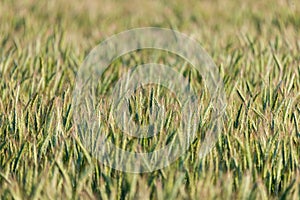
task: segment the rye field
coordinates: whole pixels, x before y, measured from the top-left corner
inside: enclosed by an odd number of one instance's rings
[[[296,199],[300,199],[300,0],[286,0],[242,1],[232,0],[140,1],[102,0],[98,1],[60,0],[41,1],[35,0],[0,0],[0,199]],[[188,148],[177,160],[162,168],[148,172],[132,173],[117,170],[101,162],[93,156],[78,135],[87,130],[78,128],[74,115],[77,114],[73,99],[77,74],[89,52],[101,42],[113,35],[127,30],[142,27],[166,28],[178,31],[197,40],[216,64],[219,75],[224,87],[226,103],[221,121],[222,125],[210,151],[205,156],[199,157],[203,139],[209,128],[210,120],[210,98],[201,75],[193,70],[190,64],[173,54],[160,50],[147,49],[135,51],[120,57],[113,61],[99,80],[93,101],[96,106],[92,111],[101,113],[98,120],[103,124],[100,133],[117,146],[130,151],[150,152],[172,143],[180,132],[177,122],[183,116],[179,109],[181,105],[169,90],[151,85],[139,88],[130,99],[129,106],[137,124],[148,124],[151,107],[156,103],[165,106],[166,116],[162,119],[160,135],[152,138],[139,139],[122,135],[122,131],[109,122],[111,118],[110,100],[105,97],[111,95],[113,87],[121,77],[129,71],[130,67],[155,61],[159,63],[171,65],[185,77],[201,94],[200,103],[203,109],[199,111],[201,123],[197,124],[196,137]]]

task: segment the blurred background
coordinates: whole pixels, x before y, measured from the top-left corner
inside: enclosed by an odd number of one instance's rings
[[[137,0],[129,1],[106,0],[96,1],[89,0],[85,1],[73,0],[69,0],[61,1],[57,0],[41,1],[25,0],[21,1],[11,0],[1,0],[0,7],[0,29],[2,37],[9,37],[8,41],[18,38],[19,42],[24,45],[29,42],[43,37],[47,37],[56,31],[64,33],[67,42],[73,46],[80,48],[78,51],[89,49],[105,38],[115,33],[134,28],[150,26],[170,28],[180,31],[196,38],[206,47],[208,51],[225,48],[229,44],[236,44],[240,35],[262,36],[267,40],[271,41],[276,37],[282,36],[292,50],[300,47],[295,42],[297,37],[299,43],[300,15],[300,3],[296,0],[276,0],[254,1],[248,0],[244,1],[232,0],[205,0],[201,1],[187,0],[183,2],[178,0],[172,1],[141,1]],[[8,48],[12,44],[7,44],[1,47]]]

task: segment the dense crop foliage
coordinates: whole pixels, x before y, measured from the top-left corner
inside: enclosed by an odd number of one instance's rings
[[[86,1],[68,0],[64,1],[0,0],[0,7],[0,199],[7,199],[149,199],[276,199],[300,199],[300,3],[296,0],[234,1],[222,0],[198,2],[194,0],[182,1],[130,1]],[[106,37],[127,29],[148,26],[172,28],[196,38],[212,57],[217,65],[224,84],[227,102],[222,133],[212,151],[202,159],[198,158],[199,140],[195,141],[185,155],[168,167],[151,173],[133,174],[120,172],[104,166],[90,155],[77,138],[73,120],[72,94],[77,71],[88,52]],[[115,61],[107,72],[99,89],[109,92],[109,87],[125,70],[120,66],[132,61],[136,64],[146,63],[149,55],[162,62],[170,55],[159,51],[155,52],[133,52],[131,57],[125,56]],[[141,98],[132,99],[132,105],[138,107],[142,105],[147,106],[149,89],[145,88]],[[166,94],[164,102],[169,106],[173,96],[166,91],[155,92],[158,97]],[[177,62],[176,67],[188,75],[189,68],[184,62]],[[168,131],[175,127],[176,114],[169,118]],[[142,147],[146,150],[151,150],[151,142],[144,141]],[[193,84],[201,88],[201,82],[195,78]],[[107,127],[106,131],[113,135],[117,133]],[[131,145],[130,140],[123,140],[127,146]],[[143,117],[147,111],[138,113]],[[119,137],[113,138],[118,143]]]

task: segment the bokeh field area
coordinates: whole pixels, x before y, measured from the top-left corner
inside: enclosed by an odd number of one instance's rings
[[[52,0],[46,1],[22,0],[0,0],[0,199],[279,199],[300,199],[300,2],[296,0],[278,0],[250,1],[225,0],[147,1],[106,1]],[[222,130],[213,149],[203,158],[199,157],[201,139],[207,128],[205,110],[209,98],[202,83],[200,75],[193,72],[187,63],[163,51],[138,51],[115,60],[99,82],[98,93],[103,96],[110,93],[112,87],[120,76],[128,71],[128,67],[156,60],[160,63],[174,63],[174,69],[178,69],[197,88],[202,89],[204,110],[202,114],[203,123],[199,125],[197,138],[183,155],[171,165],[153,172],[136,174],[118,171],[104,165],[93,157],[78,138],[74,120],[74,106],[71,101],[77,73],[84,59],[92,49],[102,41],[112,35],[129,29],[148,26],[174,29],[196,39],[210,55],[216,64],[224,84],[227,105],[224,116]],[[120,136],[122,132],[109,125],[103,128],[103,132],[112,142],[128,150],[150,151],[164,145],[176,130],[176,120],[180,114],[173,112],[179,105],[167,90],[154,90],[150,87],[141,89],[131,100],[132,108],[137,110],[137,123],[147,119],[147,108],[153,95],[169,109],[161,137],[147,140],[136,140]],[[101,119],[109,120],[110,111],[103,101],[98,104],[102,114]]]

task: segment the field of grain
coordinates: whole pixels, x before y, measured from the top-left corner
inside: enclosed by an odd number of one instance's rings
[[[30,0],[0,0],[0,199],[279,199],[300,199],[300,2],[296,0],[239,1],[235,0],[138,1],[103,0],[99,1],[59,0],[40,1]],[[201,138],[196,139],[184,155],[167,167],[147,173],[128,173],[116,170],[104,165],[93,157],[78,138],[74,120],[74,107],[72,97],[77,73],[84,59],[93,48],[108,37],[119,32],[138,27],[156,27],[174,29],[196,39],[208,53],[217,65],[220,76],[223,81],[227,105],[224,113],[222,130],[213,149],[204,158],[199,158],[199,145]],[[133,62],[137,64],[147,63],[151,57],[167,62],[165,57],[178,58],[161,51],[154,52],[148,50],[141,52],[133,52],[131,57],[126,55],[113,63],[100,82],[98,90],[105,94],[110,92],[110,87],[127,69],[121,66]],[[120,131],[105,127],[102,133],[109,135],[109,139],[132,150],[140,142],[144,151],[150,151],[159,141],[132,141],[118,136]],[[188,74],[190,68],[181,61],[173,68],[182,69],[183,74]],[[173,99],[168,92],[162,90],[160,95],[166,95],[165,101],[169,106]],[[176,116],[171,116],[168,130],[176,129]],[[203,87],[200,80],[195,78],[190,81],[197,87]],[[132,99],[138,108],[145,102]],[[105,105],[102,109],[105,119],[109,112]],[[199,129],[199,134],[207,129],[204,123]],[[144,95],[142,98],[147,100],[150,96]]]

